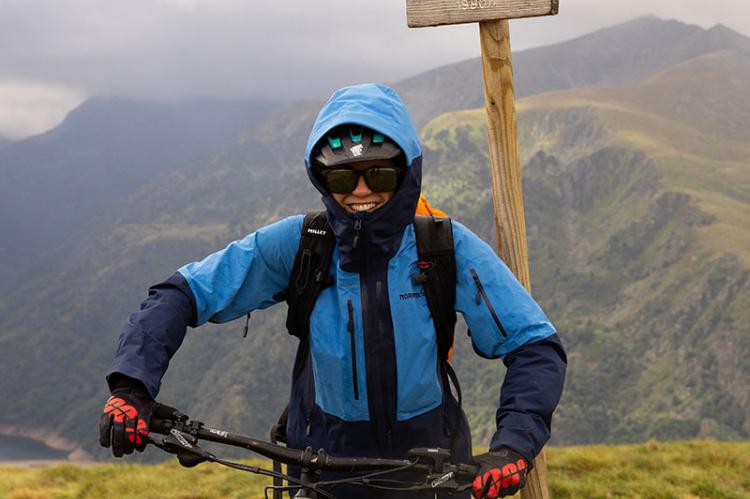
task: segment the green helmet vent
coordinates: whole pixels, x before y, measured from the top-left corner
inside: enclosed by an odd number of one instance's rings
[[[349,131],[350,137],[353,143],[357,144],[361,142],[363,134],[361,129],[359,130],[359,134],[355,134],[354,130],[350,128]]]
[[[401,166],[406,166],[403,152],[400,147],[396,144],[386,135],[363,125],[355,124],[342,124],[328,130],[314,147],[311,159],[315,168],[332,168],[342,165],[349,165],[353,163],[372,160],[394,160]]]

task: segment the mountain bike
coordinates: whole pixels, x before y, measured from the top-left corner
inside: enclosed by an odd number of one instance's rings
[[[209,427],[167,406],[156,404],[151,418],[149,442],[167,452],[175,454],[182,466],[191,467],[204,462],[212,462],[235,469],[274,478],[274,485],[265,488],[265,498],[281,498],[284,492],[295,492],[294,499],[338,499],[334,494],[336,485],[349,484],[391,491],[434,491],[436,498],[438,493],[449,495],[469,490],[478,470],[477,466],[470,464],[453,464],[449,450],[440,448],[411,448],[408,459],[352,458],[329,456],[323,448],[315,452],[310,446],[303,450],[291,448],[220,429]],[[198,446],[200,440],[246,449],[285,465],[300,468],[299,478],[281,472],[280,465],[273,471],[224,459]],[[339,472],[353,475],[335,480],[321,480],[321,472]]]

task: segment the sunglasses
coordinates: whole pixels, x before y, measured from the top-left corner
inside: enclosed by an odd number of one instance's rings
[[[404,175],[404,169],[395,167],[373,166],[366,169],[359,170],[350,168],[326,169],[321,172],[321,177],[325,186],[329,192],[339,194],[347,194],[352,192],[356,187],[361,176],[363,176],[368,187],[374,192],[388,192],[395,191],[398,187]]]

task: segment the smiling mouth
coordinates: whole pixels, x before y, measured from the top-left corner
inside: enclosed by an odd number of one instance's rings
[[[368,203],[364,203],[350,204],[347,205],[352,211],[357,212],[365,212],[370,211],[376,208],[381,203],[372,202]]]

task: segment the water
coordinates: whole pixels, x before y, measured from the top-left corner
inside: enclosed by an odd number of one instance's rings
[[[4,461],[27,460],[62,460],[67,458],[67,452],[51,448],[41,442],[25,437],[0,435],[0,462]]]

